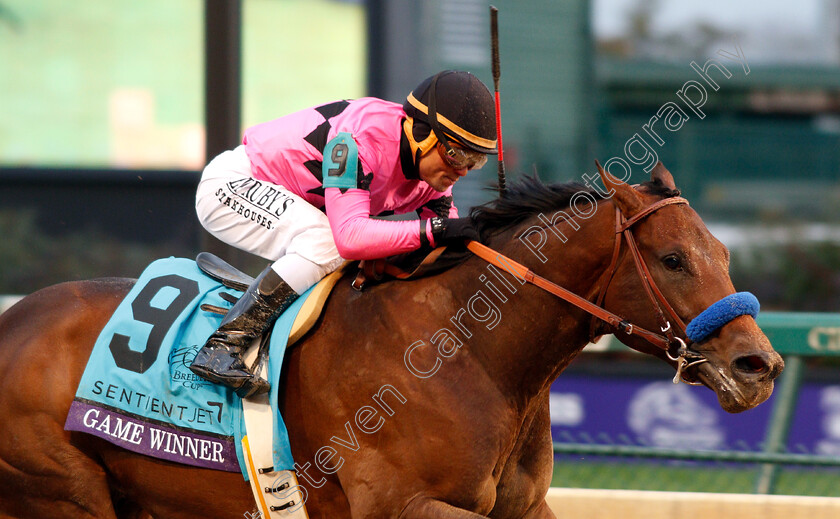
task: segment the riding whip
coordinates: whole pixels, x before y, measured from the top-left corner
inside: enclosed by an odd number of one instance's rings
[[[493,78],[495,97],[495,111],[498,140],[498,184],[500,196],[503,197],[506,193],[506,186],[505,169],[503,155],[503,149],[502,132],[500,110],[500,94],[499,90],[500,68],[498,28],[498,9],[491,5],[490,8],[491,33],[492,73]]]

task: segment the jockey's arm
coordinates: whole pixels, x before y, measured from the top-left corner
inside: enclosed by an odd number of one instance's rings
[[[364,189],[351,188],[342,193],[340,188],[326,188],[325,193],[327,214],[339,254],[344,258],[350,260],[375,259],[416,250],[426,243],[434,245],[428,219],[399,221],[372,219],[370,215],[370,192]],[[425,236],[421,237],[421,231]]]
[[[326,146],[323,153],[323,186],[325,190],[325,207],[337,249],[342,258],[349,260],[359,260],[376,259],[412,251],[424,245],[436,245],[428,217],[417,220],[400,221],[371,219],[371,196],[368,188],[373,174],[364,175],[362,155],[352,135],[346,132],[339,132]],[[428,202],[421,213],[446,212],[457,217],[457,212],[448,197]]]

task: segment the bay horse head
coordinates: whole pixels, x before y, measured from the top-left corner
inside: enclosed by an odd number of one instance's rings
[[[729,251],[710,233],[699,216],[680,195],[671,174],[660,162],[652,169],[650,181],[633,187],[608,174],[596,161],[605,191],[576,184],[545,186],[535,179],[513,187],[506,197],[472,211],[489,245],[499,244],[502,251],[535,267],[539,274],[509,258],[500,266],[523,281],[527,280],[579,309],[572,323],[562,317],[569,307],[558,307],[556,318],[559,325],[551,337],[559,360],[547,377],[556,377],[570,360],[568,348],[594,339],[610,332],[630,348],[661,358],[676,368],[675,382],[704,385],[715,391],[722,408],[732,413],[747,410],[766,400],[772,392],[775,380],[785,365],[755,322],[759,302],[750,293],[736,293],[728,273]],[[494,251],[473,241],[469,248],[492,264]],[[546,311],[545,300],[533,310]],[[533,261],[535,254],[542,265]]]
[[[766,400],[772,392],[775,379],[785,365],[753,318],[758,309],[753,296],[747,293],[736,294],[728,273],[730,254],[726,247],[710,233],[697,213],[682,199],[671,174],[660,162],[651,171],[651,181],[636,188],[617,180],[596,163],[602,180],[609,191],[617,213],[614,272],[607,273],[600,288],[600,297],[605,307],[632,323],[657,331],[667,338],[666,347],[657,347],[654,341],[619,331],[615,337],[630,347],[656,356],[675,366],[678,380],[704,385],[715,391],[722,408],[729,412],[738,412],[752,408]],[[607,331],[600,322],[593,327],[596,334]],[[622,248],[622,235],[627,246]]]

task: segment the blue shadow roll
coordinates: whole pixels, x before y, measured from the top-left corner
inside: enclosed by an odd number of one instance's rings
[[[699,342],[735,318],[742,315],[751,315],[754,319],[759,312],[760,304],[756,297],[751,292],[739,292],[723,298],[709,307],[691,321],[686,328],[686,335],[694,342]]]

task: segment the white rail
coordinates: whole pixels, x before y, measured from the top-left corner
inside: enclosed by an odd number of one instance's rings
[[[0,313],[2,313],[20,300],[24,296],[18,295],[0,295]]]
[[[547,498],[548,505],[558,518],[571,519],[678,519],[690,517],[713,519],[840,519],[840,498],[767,495],[706,493],[611,490],[563,488],[550,488]]]

